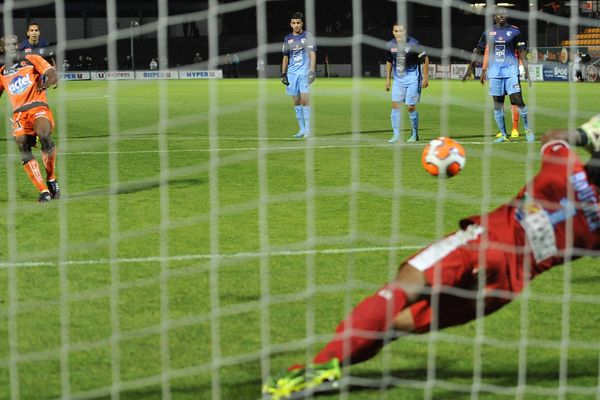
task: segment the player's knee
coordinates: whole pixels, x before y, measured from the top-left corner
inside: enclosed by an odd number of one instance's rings
[[[521,93],[518,93],[511,95],[510,98],[511,105],[515,105],[518,107],[523,107],[525,106],[522,95]]]
[[[21,156],[21,160],[24,165],[33,159],[34,159],[31,149],[35,144],[35,137],[28,135],[22,135],[15,138],[15,141],[19,149]]]
[[[414,105],[408,105],[407,108],[408,112],[414,112],[416,110],[416,106]]]
[[[50,134],[45,135],[39,136],[40,144],[41,142],[41,147],[42,151],[49,153],[50,152],[54,149],[55,145]]]

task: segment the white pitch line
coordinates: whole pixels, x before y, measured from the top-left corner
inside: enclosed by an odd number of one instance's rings
[[[324,249],[308,250],[288,251],[284,250],[267,253],[251,252],[246,252],[230,254],[220,254],[215,256],[210,254],[193,254],[164,257],[155,256],[134,258],[100,259],[92,260],[67,260],[62,263],[67,266],[90,265],[99,265],[114,262],[121,264],[139,264],[153,262],[178,261],[209,260],[215,258],[225,259],[248,258],[257,258],[267,256],[271,257],[292,256],[301,256],[321,254],[339,254],[356,253],[400,251],[420,249],[425,246],[412,246],[351,248],[339,249]],[[39,267],[58,267],[58,262],[41,262],[18,262],[14,263],[6,262],[0,262],[0,269],[14,268]]]
[[[270,151],[277,151],[300,150],[311,148],[318,149],[355,148],[381,148],[388,147],[391,149],[394,147],[388,144],[369,143],[367,144],[343,144],[331,145],[319,144],[312,146],[273,146],[265,147]],[[165,150],[169,153],[197,153],[224,152],[240,152],[265,150],[265,148],[254,147],[238,147],[234,148],[219,148],[215,150],[207,148],[205,149],[192,148],[186,149],[175,149]],[[153,154],[165,152],[158,150],[138,150],[136,151],[119,151],[115,152],[99,151],[91,151],[71,152],[59,153],[59,155],[67,156],[70,155],[93,155],[116,154]],[[407,147],[421,147],[425,145],[425,141],[418,143],[409,143],[400,145]],[[461,144],[483,145],[487,142],[468,142],[460,141]]]

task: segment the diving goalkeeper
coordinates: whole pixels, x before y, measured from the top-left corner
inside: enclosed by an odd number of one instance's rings
[[[600,176],[600,113],[576,130],[556,130],[548,132],[542,137],[541,169],[534,179],[521,189],[516,197],[488,214],[468,217],[459,221],[460,229],[418,252],[400,265],[395,279],[356,306],[347,318],[338,325],[335,336],[315,357],[312,365],[292,367],[279,377],[269,379],[263,386],[263,393],[272,399],[281,399],[314,392],[325,386],[335,385],[341,377],[340,365],[362,362],[375,356],[383,345],[398,337],[398,332],[423,333],[430,331],[434,318],[439,329],[462,324],[476,319],[478,290],[483,291],[484,314],[489,315],[507,304],[519,294],[528,282],[553,267],[590,254],[590,250],[600,250],[600,213],[599,198]],[[583,146],[592,153],[590,160],[583,165],[571,146]],[[439,295],[439,308],[433,308],[431,304],[433,295]]]

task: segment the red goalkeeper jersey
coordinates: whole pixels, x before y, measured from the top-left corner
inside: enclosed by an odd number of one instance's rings
[[[520,291],[523,284],[523,266],[531,265],[531,278],[555,265],[562,264],[566,258],[575,259],[591,254],[590,250],[600,250],[600,212],[598,188],[589,182],[583,164],[565,141],[552,141],[541,147],[542,161],[540,172],[519,193],[513,201],[484,216],[475,216],[461,221],[462,227],[473,222],[485,227],[489,233],[490,246],[497,246],[502,249],[506,249],[506,255],[510,268],[510,278],[514,290]]]

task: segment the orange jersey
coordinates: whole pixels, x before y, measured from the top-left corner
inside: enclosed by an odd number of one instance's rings
[[[17,60],[13,65],[5,65],[0,68],[0,91],[7,91],[14,112],[24,111],[34,107],[43,106],[47,106],[47,98],[45,90],[38,90],[38,86],[41,81],[43,74],[53,67],[40,56],[31,54]]]

